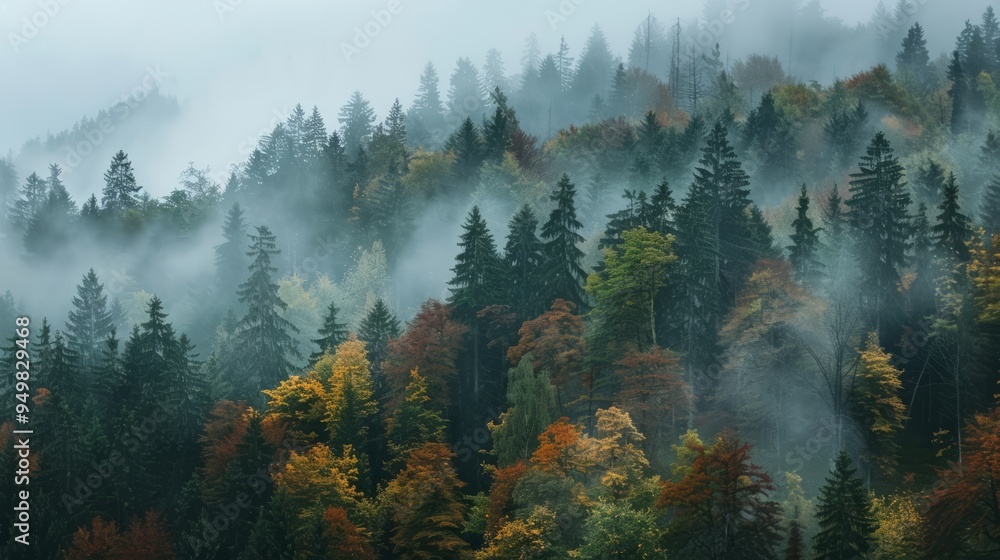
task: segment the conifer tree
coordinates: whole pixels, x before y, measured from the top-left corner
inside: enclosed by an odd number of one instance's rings
[[[932,207],[936,207],[940,201],[945,182],[944,168],[934,160],[929,160],[926,164],[918,167],[914,183],[916,188],[915,193],[918,200]]]
[[[873,138],[859,164],[860,172],[851,174],[850,189],[852,196],[848,201],[850,225],[855,239],[864,288],[863,298],[869,313],[869,322],[883,336],[887,327],[886,319],[893,313],[898,293],[897,286],[900,280],[900,271],[907,263],[906,252],[909,247],[909,218],[907,209],[910,203],[910,197],[903,179],[903,169],[883,133],[879,132]]]
[[[951,62],[948,67],[947,76],[951,83],[948,93],[952,101],[951,122],[951,132],[956,135],[965,132],[971,128],[970,118],[968,114],[968,94],[969,86],[966,81],[967,75],[958,49],[952,52]]]
[[[479,311],[490,305],[498,303],[502,300],[505,272],[502,261],[497,252],[493,237],[480,213],[478,206],[473,206],[465,223],[459,246],[462,250],[456,258],[456,265],[452,270],[455,276],[449,282],[451,293],[449,303],[454,309],[455,317],[469,326],[473,349],[473,365],[472,387],[475,398],[478,402],[480,387],[480,346],[481,340]]]
[[[18,197],[8,208],[8,218],[12,224],[23,232],[27,230],[30,224],[43,209],[48,195],[48,183],[36,173],[32,173],[27,177]]]
[[[415,368],[411,373],[410,380],[406,387],[403,402],[386,423],[386,431],[390,456],[390,462],[398,467],[402,467],[411,452],[427,443],[440,443],[445,441],[445,421],[432,404],[427,392],[426,379],[421,376]]]
[[[924,37],[923,30],[919,23],[914,23],[909,29],[902,43],[902,50],[896,54],[897,69],[918,88],[918,91],[923,91],[926,86],[929,58]]]
[[[994,235],[1000,232],[1000,175],[994,175],[986,187],[982,199],[982,203],[980,213],[980,219],[988,235]]]
[[[541,230],[541,237],[544,241],[543,250],[543,262],[541,270],[545,283],[542,302],[545,306],[557,299],[562,299],[572,302],[578,307],[582,307],[585,301],[582,283],[587,276],[581,264],[584,253],[576,246],[585,240],[578,232],[582,228],[582,224],[577,218],[575,206],[575,188],[568,175],[563,174],[550,198],[556,205]]]
[[[936,244],[943,254],[962,263],[968,259],[969,253],[966,243],[972,235],[972,228],[970,220],[961,211],[959,203],[959,188],[954,173],[950,173],[948,178],[942,190],[942,201],[938,208],[941,212],[937,216],[936,224],[932,227],[935,237]]]
[[[228,212],[223,228],[224,242],[215,246],[216,279],[223,294],[228,294],[235,290],[245,275],[248,263],[245,247],[246,243],[247,225],[244,219],[244,213],[238,202],[235,202]]]
[[[822,266],[816,259],[819,241],[818,233],[821,228],[815,228],[812,221],[808,216],[810,200],[805,187],[803,183],[796,209],[796,219],[792,222],[793,232],[791,239],[793,244],[787,248],[789,252],[789,257],[795,272],[795,279],[801,282],[806,282],[814,280]]]
[[[367,146],[373,131],[373,124],[376,119],[375,113],[370,104],[362,95],[360,91],[355,91],[346,105],[341,108],[338,114],[338,121],[341,126],[341,138],[343,142],[344,149],[347,154],[357,154],[359,149]]]
[[[113,327],[111,314],[107,307],[107,298],[94,270],[90,269],[84,276],[82,282],[77,288],[77,293],[72,300],[73,308],[69,312],[66,330],[67,345],[76,358],[80,373],[83,377],[80,384],[82,389],[93,389],[97,372],[103,361],[102,354],[105,343],[111,332]]]
[[[535,317],[544,310],[541,304],[542,286],[543,279],[540,275],[543,258],[543,245],[537,236],[538,221],[530,207],[526,203],[512,218],[508,227],[509,231],[504,252],[504,260],[509,273],[506,299],[522,318]]]
[[[373,371],[376,375],[377,384],[382,361],[388,356],[388,342],[393,339],[398,338],[400,334],[400,324],[397,318],[391,312],[383,299],[379,298],[374,303],[360,324],[358,331],[358,338],[365,343],[369,361],[371,362]]]
[[[939,272],[936,260],[936,253],[930,225],[927,216],[927,206],[921,202],[918,206],[918,210],[913,222],[913,266],[916,277],[911,284],[908,293],[911,319],[917,321],[932,314],[935,308],[936,288]]]
[[[290,333],[297,333],[298,329],[279,314],[288,306],[278,295],[278,286],[271,278],[277,269],[272,266],[271,257],[279,253],[276,248],[275,237],[266,226],[257,226],[255,235],[251,235],[251,251],[247,253],[252,259],[249,278],[239,286],[238,294],[240,302],[246,305],[247,312],[237,325],[236,339],[237,351],[240,361],[233,383],[243,398],[257,402],[262,400],[259,394],[260,389],[274,387],[295,368],[288,358],[296,354],[295,343]]]
[[[310,362],[314,364],[327,352],[332,352],[335,348],[348,339],[348,332],[346,324],[338,322],[338,316],[339,310],[334,302],[331,302],[327,310],[322,327],[318,331],[320,338],[311,340],[320,348],[310,356]]]
[[[118,216],[125,211],[137,208],[139,204],[138,194],[141,188],[137,183],[132,170],[132,165],[125,152],[120,150],[113,158],[109,170],[104,174],[105,184],[102,200],[102,211],[111,216]]]
[[[496,163],[501,163],[506,152],[510,147],[514,133],[520,128],[514,109],[508,105],[506,96],[498,87],[490,93],[490,97],[496,106],[492,117],[484,121],[482,134],[484,142],[483,151],[486,160]]]
[[[471,192],[478,181],[481,167],[485,157],[482,135],[469,116],[467,117],[455,132],[450,136],[445,144],[445,149],[454,153],[456,159],[452,167],[452,172],[454,176],[455,187],[458,192]]]
[[[478,70],[468,57],[459,57],[455,69],[450,78],[448,97],[448,109],[453,123],[469,118],[481,119],[486,104],[484,88]]]
[[[414,102],[407,115],[410,125],[407,129],[409,145],[431,149],[436,148],[441,144],[444,134],[444,109],[439,88],[439,77],[433,64],[428,61],[421,74],[417,91]]]
[[[820,491],[817,515],[820,530],[813,543],[816,560],[853,560],[866,555],[870,548],[870,540],[875,529],[875,521],[870,509],[870,503],[862,481],[856,474],[856,469],[851,466],[851,458],[842,450],[838,456],[833,470]]]

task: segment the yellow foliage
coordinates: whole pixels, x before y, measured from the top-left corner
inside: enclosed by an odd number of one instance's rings
[[[920,531],[924,520],[916,505],[914,497],[905,493],[872,498],[872,510],[879,526],[874,533],[874,551],[873,558],[880,560],[916,560],[920,542]]]

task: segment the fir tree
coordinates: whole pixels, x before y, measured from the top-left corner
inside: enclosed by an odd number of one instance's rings
[[[858,250],[857,255],[865,288],[863,296],[870,313],[870,322],[881,335],[885,334],[886,322],[896,302],[901,269],[906,265],[906,252],[908,248],[909,220],[907,209],[910,203],[910,197],[903,179],[903,169],[884,135],[880,132],[873,138],[859,164],[860,172],[851,174],[850,189],[852,196],[846,203],[850,210],[849,219]]]
[[[896,54],[897,70],[906,76],[921,91],[926,87],[929,57],[922,28],[919,23],[914,23],[909,29],[902,43],[902,50]]]
[[[951,124],[951,132],[956,135],[967,131],[971,128],[971,119],[968,114],[968,95],[969,87],[966,81],[967,75],[959,51],[955,50],[952,54],[952,58],[948,67],[947,76],[951,83],[948,93],[952,101]]]
[[[538,221],[530,207],[526,203],[512,218],[508,227],[509,231],[504,252],[504,258],[509,274],[506,299],[523,319],[532,318],[544,311],[541,301],[543,287],[540,272],[543,261],[543,245],[537,236]]]
[[[483,137],[484,143],[483,150],[486,160],[496,163],[501,163],[505,154],[510,147],[512,138],[519,125],[513,108],[508,106],[506,97],[500,89],[496,88],[490,95],[496,107],[493,116],[485,121],[483,125]]]
[[[963,262],[968,259],[969,253],[965,243],[971,238],[972,228],[970,221],[961,211],[959,203],[959,188],[954,173],[950,173],[948,178],[942,190],[942,201],[938,208],[941,212],[937,215],[937,223],[932,227],[935,237],[936,244],[945,256]]]
[[[567,174],[563,174],[549,200],[556,203],[541,231],[541,237],[544,241],[543,252],[542,276],[545,283],[542,302],[546,306],[551,302],[559,298],[572,302],[578,307],[582,307],[585,301],[582,283],[587,276],[581,264],[584,253],[577,246],[585,239],[578,233],[583,224],[577,219],[574,200],[577,193]]]
[[[468,118],[474,118],[478,121],[482,116],[483,110],[486,104],[484,88],[478,70],[467,57],[459,57],[455,69],[450,78],[448,97],[448,110],[454,123]]]
[[[792,225],[794,231],[791,237],[792,245],[788,247],[789,257],[795,272],[796,279],[801,282],[813,280],[822,266],[816,259],[819,241],[818,233],[821,228],[814,228],[812,220],[808,217],[810,200],[805,185],[802,185],[796,209],[797,215]]]
[[[473,122],[471,118],[466,118],[455,132],[450,136],[445,144],[445,149],[454,153],[456,159],[452,167],[456,186],[461,191],[470,192],[478,181],[481,166],[485,156],[483,140],[480,132]]]
[[[945,184],[944,168],[934,160],[930,160],[918,168],[915,179],[917,200],[935,208],[940,203],[942,191]]]
[[[358,331],[358,338],[365,343],[368,359],[370,363],[377,397],[381,403],[387,402],[386,392],[388,388],[382,372],[382,364],[389,354],[388,342],[400,336],[400,324],[398,320],[389,309],[384,300],[380,298],[373,304],[360,324]]]
[[[220,288],[224,294],[230,293],[238,286],[246,271],[247,263],[245,248],[247,225],[243,217],[244,213],[238,202],[230,208],[223,226],[223,232],[224,242],[215,246],[216,277]]]
[[[373,131],[373,124],[376,119],[375,112],[359,91],[355,91],[346,105],[339,110],[338,121],[341,126],[341,136],[346,154],[356,154],[360,148],[365,147],[370,139]]]
[[[107,298],[94,270],[90,269],[83,279],[81,285],[77,286],[77,295],[72,299],[73,308],[69,313],[66,329],[67,345],[75,356],[83,379],[82,386],[88,389],[93,389],[97,372],[103,361],[102,355],[105,343],[113,328],[112,316],[107,307]]]
[[[407,130],[410,145],[432,149],[440,145],[444,134],[444,110],[439,87],[439,78],[435,68],[429,61],[425,66],[419,80],[419,85],[413,104],[408,113],[408,118],[410,125]]]
[[[48,189],[48,183],[34,172],[27,177],[18,197],[10,206],[8,210],[8,218],[13,225],[25,232],[32,221],[42,210],[47,199]]]
[[[326,352],[332,352],[335,348],[348,339],[348,332],[346,324],[338,322],[338,316],[339,310],[334,302],[331,302],[327,310],[322,327],[318,331],[320,338],[311,340],[320,348],[310,356],[310,363],[315,364]]]
[[[104,174],[105,184],[102,200],[102,211],[112,216],[118,216],[125,211],[137,208],[139,204],[138,194],[141,188],[137,183],[132,170],[132,165],[125,152],[120,150],[113,158],[109,170]]]
[[[834,469],[826,481],[820,492],[817,515],[820,531],[814,541],[815,559],[820,560],[853,560],[867,554],[870,548],[870,540],[875,529],[875,521],[870,509],[870,504],[861,479],[855,475],[857,470],[852,467],[850,457],[842,450],[836,460]]]
[[[445,421],[432,404],[427,392],[426,380],[416,369],[411,372],[410,380],[406,387],[403,402],[387,422],[386,430],[389,443],[390,461],[397,471],[404,463],[409,453],[427,443],[442,443],[445,438]]]
[[[798,521],[793,521],[789,524],[788,535],[788,541],[785,553],[785,560],[803,560],[804,545],[801,527]]]
[[[298,329],[279,314],[288,306],[278,295],[278,286],[272,281],[272,275],[278,270],[271,265],[271,256],[280,253],[276,248],[275,237],[266,226],[257,226],[257,235],[251,235],[251,251],[246,254],[252,258],[249,278],[238,288],[239,301],[247,306],[247,313],[238,323],[236,336],[237,350],[241,365],[238,370],[242,378],[233,381],[242,398],[260,402],[259,390],[278,385],[294,368],[288,357],[296,355],[295,342],[289,333],[297,333]]]

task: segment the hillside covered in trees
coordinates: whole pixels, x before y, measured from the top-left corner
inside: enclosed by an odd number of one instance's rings
[[[129,107],[166,116],[179,109],[174,99],[154,91],[0,159],[1,253],[14,281],[0,289],[3,371],[31,356],[31,548],[26,557],[11,522],[0,525],[0,557],[87,559],[757,559],[886,560],[1000,558],[1000,20],[991,8],[970,17],[948,53],[929,53],[920,14],[904,0],[853,29],[825,15],[815,0],[792,14],[818,31],[800,42],[795,69],[768,52],[727,60],[719,43],[701,44],[696,26],[640,15],[629,52],[615,53],[598,25],[585,44],[544,53],[532,35],[515,65],[491,49],[480,67],[463,55],[449,70],[426,64],[408,108],[398,100],[381,116],[359,90],[332,116],[298,105],[239,163],[220,176],[192,162],[166,197],[143,188],[148,178],[122,145],[95,183],[55,162],[100,119]],[[0,494],[15,497],[17,384],[7,372],[0,379]],[[831,82],[814,81],[823,49],[849,51],[861,36],[881,63]],[[9,337],[17,317],[30,317],[30,345]],[[22,302],[41,291],[48,306],[44,315]]]

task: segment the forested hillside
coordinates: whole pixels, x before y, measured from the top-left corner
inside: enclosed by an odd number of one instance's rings
[[[80,166],[68,177],[61,155],[116,110],[145,110],[151,123],[180,109],[174,99],[152,91],[0,160],[1,256],[15,273],[0,302],[5,373],[30,354],[31,470],[31,558],[100,559],[803,559],[997,558],[1000,552],[1000,22],[993,10],[970,14],[950,53],[929,53],[919,15],[879,8],[872,22],[852,28],[824,17],[815,0],[797,12],[829,32],[804,39],[798,70],[770,52],[728,60],[718,43],[702,44],[695,28],[641,14],[629,52],[613,53],[599,25],[585,44],[544,52],[533,35],[514,64],[492,49],[479,67],[462,53],[452,68],[424,67],[411,104],[375,109],[359,90],[333,115],[298,104],[241,162],[221,174],[191,162],[168,195],[156,198],[143,185],[152,180],[129,156],[129,134],[100,177]],[[845,51],[876,33],[881,64],[828,83],[807,80],[823,41]],[[18,384],[7,372],[0,379],[0,494],[15,497]],[[13,523],[3,523],[0,557],[19,558]],[[30,318],[30,344],[11,338],[17,317]]]

